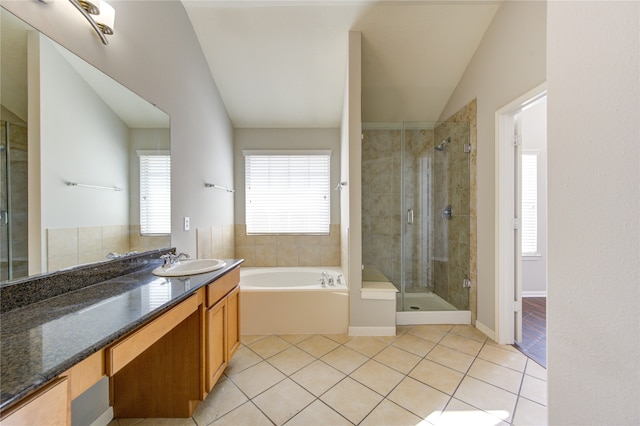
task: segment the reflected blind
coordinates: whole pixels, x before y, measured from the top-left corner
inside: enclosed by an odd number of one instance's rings
[[[522,155],[522,202],[521,206],[522,216],[522,239],[521,250],[523,255],[537,254],[537,230],[538,226],[537,215],[538,198],[537,183],[537,176],[538,158],[537,154],[528,154],[526,153]]]
[[[329,234],[330,224],[330,152],[322,152],[270,153],[245,151],[245,199],[247,234]]]
[[[140,172],[140,222],[142,235],[163,235],[170,234],[171,230],[171,181],[170,177],[171,165],[170,155],[166,154],[145,154],[139,152]]]

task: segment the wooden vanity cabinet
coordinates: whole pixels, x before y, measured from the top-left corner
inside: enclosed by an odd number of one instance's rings
[[[205,345],[205,389],[207,393],[211,391],[227,366],[231,358],[240,346],[239,311],[239,269],[236,268],[220,279],[207,286],[207,305],[205,327],[206,332]]]
[[[22,401],[5,416],[4,412],[0,422],[1,426],[47,425],[56,426],[71,426],[70,403],[71,405],[68,379],[64,378],[58,378]]]

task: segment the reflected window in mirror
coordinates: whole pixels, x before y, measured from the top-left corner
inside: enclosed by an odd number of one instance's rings
[[[158,152],[138,151],[140,167],[140,216],[141,234],[146,236],[171,234],[171,162],[169,153],[165,151]]]

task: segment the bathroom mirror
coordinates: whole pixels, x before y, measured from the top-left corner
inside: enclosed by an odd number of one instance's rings
[[[139,155],[164,155],[170,162],[170,121],[168,115],[53,41],[4,9],[0,7],[1,51],[0,96],[1,111],[0,184],[0,282],[106,260],[109,253],[137,252],[170,246],[170,233],[142,235],[140,225],[140,169]]]

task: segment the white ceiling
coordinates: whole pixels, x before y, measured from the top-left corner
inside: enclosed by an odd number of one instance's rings
[[[234,126],[238,128],[288,128],[339,127],[342,111],[349,31],[360,31],[362,35],[362,118],[364,122],[419,121],[436,121],[457,84],[502,1],[371,1],[264,0],[254,1],[182,0]]]

